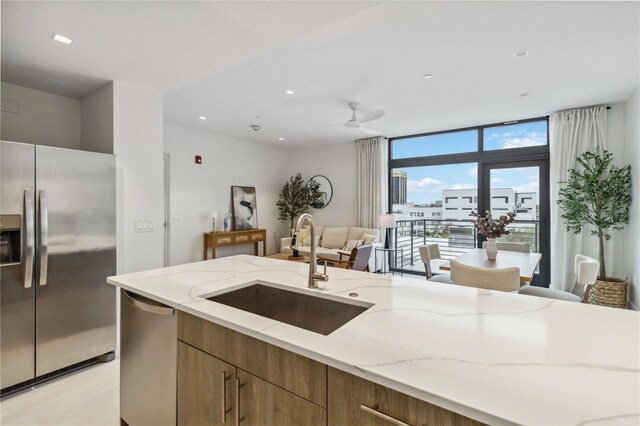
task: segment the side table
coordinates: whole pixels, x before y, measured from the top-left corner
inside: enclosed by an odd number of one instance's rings
[[[383,261],[381,274],[387,274],[390,272],[395,276],[395,270],[389,271],[389,267],[390,255],[393,253],[395,259],[397,262],[397,254],[400,253],[400,276],[403,276],[404,264],[404,248],[400,247],[396,248],[390,248],[376,247],[374,251],[374,266],[376,274],[378,270],[378,258],[377,253],[382,251],[383,255]]]
[[[263,255],[266,255],[266,229],[252,229],[248,230],[228,231],[211,232],[203,234],[203,260],[208,260],[208,249],[211,248],[212,259],[216,259],[216,251],[217,247],[226,246],[233,246],[243,244],[253,244],[254,248],[254,255],[258,256],[258,243],[262,241],[263,249]]]

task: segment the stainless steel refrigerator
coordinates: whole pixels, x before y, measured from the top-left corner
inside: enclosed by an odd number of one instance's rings
[[[112,359],[116,344],[116,288],[106,283],[106,277],[116,273],[115,163],[112,155],[2,141],[0,149],[0,290],[0,386],[3,395],[15,389],[92,361]]]

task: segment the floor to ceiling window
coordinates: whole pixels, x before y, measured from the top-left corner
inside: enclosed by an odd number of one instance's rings
[[[548,117],[537,118],[426,134],[390,138],[389,161],[389,191],[390,209],[396,216],[397,224],[393,246],[399,249],[392,261],[391,268],[411,272],[425,272],[417,250],[420,245],[432,243],[438,244],[443,258],[452,259],[470,249],[481,246],[483,238],[476,234],[469,213],[490,210],[494,216],[515,211],[517,220],[509,227],[511,233],[502,240],[529,242],[531,251],[542,253],[542,260],[532,283],[545,286],[549,281],[549,178]]]

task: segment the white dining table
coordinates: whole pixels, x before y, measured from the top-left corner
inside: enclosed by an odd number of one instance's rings
[[[503,250],[499,250],[497,255],[496,260],[488,260],[485,249],[478,248],[472,249],[454,259],[463,264],[479,268],[494,269],[499,269],[513,267],[518,267],[520,272],[520,280],[524,282],[530,282],[541,259],[541,253],[526,253],[514,251]],[[445,271],[450,271],[450,264],[447,262],[440,265],[439,269]]]

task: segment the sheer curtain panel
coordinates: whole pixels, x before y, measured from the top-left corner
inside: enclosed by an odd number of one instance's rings
[[[358,225],[362,227],[375,228],[379,228],[378,219],[381,213],[385,213],[388,207],[387,203],[388,197],[387,185],[388,177],[388,159],[387,155],[388,151],[388,145],[387,138],[383,137],[376,137],[372,138],[361,139],[356,141],[358,163],[357,167],[358,175],[358,192],[357,209]]]
[[[571,232],[567,232],[561,217],[562,212],[557,203],[558,193],[561,186],[560,182],[567,181],[569,177],[568,169],[574,168],[577,164],[576,158],[585,151],[592,150],[596,148],[607,149],[607,111],[605,106],[595,107],[558,112],[551,115],[550,120],[550,166],[551,222],[550,226],[551,238],[551,287],[569,292],[575,279],[573,268],[573,262],[576,254],[585,254],[593,257],[594,245],[597,254],[597,245],[587,229],[577,235]]]

